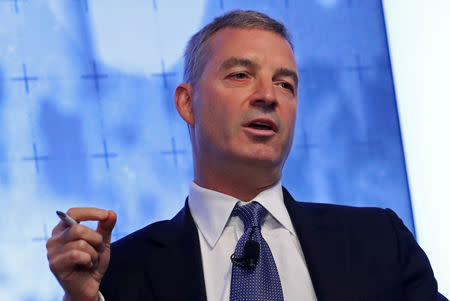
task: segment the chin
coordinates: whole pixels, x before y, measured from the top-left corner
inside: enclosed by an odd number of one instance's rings
[[[255,151],[247,153],[248,154],[243,154],[241,158],[246,162],[250,162],[257,165],[261,167],[276,167],[280,165],[282,161],[280,154],[275,154],[275,153],[271,151],[267,151],[255,150]]]

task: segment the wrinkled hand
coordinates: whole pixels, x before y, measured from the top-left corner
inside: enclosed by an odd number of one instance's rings
[[[98,226],[96,231],[80,224],[69,226],[62,222],[55,226],[52,233],[52,237],[47,241],[47,254],[50,268],[63,288],[65,292],[64,300],[70,301],[81,300],[85,301],[98,300],[98,291],[101,280],[108,266],[110,258],[110,249],[111,233],[116,222],[116,212],[95,208],[72,208],[66,213],[78,222],[91,220],[98,221]]]

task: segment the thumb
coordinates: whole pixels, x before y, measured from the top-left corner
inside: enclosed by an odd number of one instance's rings
[[[117,217],[116,213],[112,210],[108,210],[108,213],[107,218],[98,222],[97,232],[101,234],[103,237],[104,242],[109,244],[111,240],[111,234],[114,228],[116,221]]]

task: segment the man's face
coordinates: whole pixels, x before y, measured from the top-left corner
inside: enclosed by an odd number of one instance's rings
[[[258,29],[224,28],[216,33],[209,41],[204,71],[194,88],[193,96],[194,128],[193,142],[200,156],[208,156],[210,160],[220,160],[225,164],[231,160],[274,167],[282,167],[291,147],[295,124],[297,105],[297,68],[293,52],[287,41],[275,33]]]

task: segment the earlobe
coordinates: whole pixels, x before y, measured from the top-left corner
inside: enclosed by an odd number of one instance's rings
[[[174,98],[176,107],[178,112],[183,119],[190,125],[194,125],[194,116],[192,106],[193,90],[191,85],[186,83],[181,83],[176,89]]]

